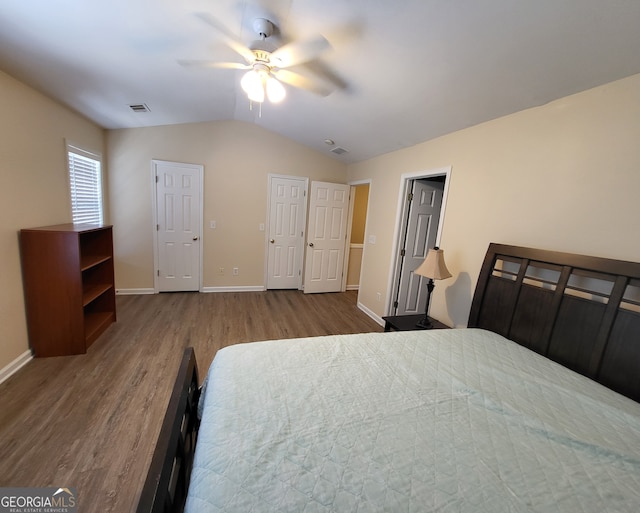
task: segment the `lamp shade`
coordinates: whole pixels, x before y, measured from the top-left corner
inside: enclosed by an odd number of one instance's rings
[[[243,77],[240,83],[243,90],[247,93],[250,100],[260,103],[264,102],[264,85],[261,76],[254,70],[249,70]]]
[[[434,248],[428,250],[427,256],[423,262],[415,271],[416,274],[435,280],[439,280],[448,278],[452,276],[446,266],[444,259],[444,253],[442,249]]]
[[[277,103],[283,100],[286,96],[286,92],[283,85],[277,80],[269,75],[266,82],[266,86],[267,96],[272,103]]]

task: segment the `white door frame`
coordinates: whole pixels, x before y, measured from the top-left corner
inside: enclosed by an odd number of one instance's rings
[[[267,191],[268,195],[267,200],[267,208],[264,243],[265,244],[264,261],[264,290],[267,289],[269,266],[268,256],[269,254],[269,238],[271,195],[272,181],[274,178],[287,179],[291,179],[300,181],[304,181],[304,201],[303,205],[301,225],[305,231],[303,235],[300,239],[301,249],[300,247],[301,263],[301,272],[298,278],[297,290],[303,290],[303,279],[305,262],[306,230],[308,201],[309,177],[269,173]]]
[[[158,276],[159,260],[158,237],[158,232],[157,228],[159,223],[157,215],[156,175],[156,164],[175,165],[195,169],[198,173],[199,187],[200,191],[199,204],[200,233],[199,236],[200,241],[199,248],[199,268],[198,289],[201,293],[203,289],[203,248],[204,244],[203,235],[203,224],[204,220],[203,211],[203,182],[204,166],[202,165],[152,159],[150,167],[151,175],[152,216],[152,225],[154,256],[154,266],[153,270],[154,284],[154,293],[159,294]]]
[[[406,198],[413,180],[427,178],[432,178],[438,176],[445,176],[445,183],[439,220],[436,239],[436,245],[439,245],[444,221],[449,187],[451,178],[452,166],[407,173],[401,175],[394,232],[391,265],[390,269],[385,302],[385,315],[389,315],[392,309],[393,294],[395,289],[394,286],[399,279],[400,267],[399,248],[402,243],[402,222],[406,217],[408,205]]]

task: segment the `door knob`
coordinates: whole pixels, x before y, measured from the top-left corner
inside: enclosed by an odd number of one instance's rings
[[[314,245],[312,241],[310,244],[309,242],[309,247],[314,247]]]
[[[274,239],[270,239],[270,243],[272,244],[276,241]]]
[[[200,238],[197,236],[193,236],[193,240],[196,241]]]

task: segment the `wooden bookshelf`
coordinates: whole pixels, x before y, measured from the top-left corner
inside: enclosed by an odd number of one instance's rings
[[[77,224],[65,224],[20,230],[20,241],[24,289],[30,345],[36,357],[59,356],[85,353],[88,347],[116,320],[113,260],[112,227],[103,225]]]

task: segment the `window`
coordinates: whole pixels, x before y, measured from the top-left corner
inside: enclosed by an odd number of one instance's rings
[[[73,223],[103,223],[102,181],[101,172],[101,156],[68,144],[67,150],[72,216]]]

